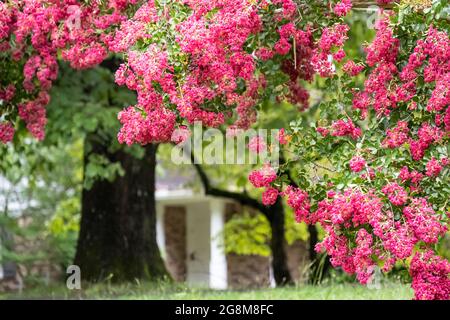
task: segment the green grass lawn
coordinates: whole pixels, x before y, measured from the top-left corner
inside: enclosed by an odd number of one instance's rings
[[[86,286],[79,290],[69,290],[64,287],[41,287],[25,290],[21,293],[0,293],[0,299],[131,299],[148,300],[167,299],[174,300],[178,299],[195,300],[233,299],[237,300],[242,299],[256,300],[261,299],[281,299],[292,300],[315,299],[347,300],[366,299],[376,300],[383,299],[412,299],[413,293],[408,285],[397,283],[385,283],[378,289],[372,289],[356,284],[335,284],[315,286],[305,285],[283,288],[271,288],[239,291],[233,290],[220,291],[202,288],[188,288],[184,285],[163,283],[157,284],[98,285]]]

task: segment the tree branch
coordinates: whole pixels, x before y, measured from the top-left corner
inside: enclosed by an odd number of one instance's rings
[[[196,163],[194,154],[191,151],[191,160],[199,176],[203,186],[205,194],[213,196],[226,198],[234,200],[238,202],[242,205],[251,207],[261,212],[268,218],[270,217],[270,209],[257,200],[244,193],[234,192],[217,188],[212,186],[208,177],[202,166],[200,164]]]

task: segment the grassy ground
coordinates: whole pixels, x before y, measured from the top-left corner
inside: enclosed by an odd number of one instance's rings
[[[80,290],[69,290],[64,287],[38,287],[19,293],[0,294],[0,299],[129,299],[148,300],[167,299],[174,300],[178,299],[195,300],[229,299],[234,300],[244,299],[253,300],[263,299],[274,300],[278,299],[295,300],[309,299],[352,300],[362,299],[373,300],[411,299],[413,294],[408,285],[393,283],[382,284],[379,289],[372,289],[356,284],[341,284],[314,286],[306,285],[295,287],[238,291],[229,290],[218,291],[202,288],[188,288],[182,285],[162,283],[164,284],[118,285],[100,285],[86,286]]]

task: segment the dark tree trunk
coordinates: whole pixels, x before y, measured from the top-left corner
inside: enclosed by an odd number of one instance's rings
[[[143,159],[138,159],[122,150],[112,153],[108,152],[108,147],[100,141],[99,136],[92,134],[86,139],[92,149],[85,151],[85,165],[90,154],[98,154],[106,157],[111,161],[119,161],[125,172],[124,177],[118,177],[112,182],[105,180],[97,180],[89,190],[85,189],[82,194],[82,215],[75,262],[81,269],[81,276],[83,280],[96,282],[107,279],[114,281],[132,281],[136,279],[157,279],[167,275],[166,270],[157,245],[156,238],[155,174],[157,145],[149,145],[145,147],[145,154]]]
[[[272,236],[271,239],[272,263],[272,267],[276,284],[280,286],[290,285],[294,283],[287,264],[287,255],[286,251],[287,243],[285,236],[285,214],[282,201],[279,197],[277,201],[273,206],[269,207],[269,213],[267,217],[270,223]]]
[[[315,225],[308,225],[309,239],[309,249],[308,247],[309,253],[309,258],[311,262],[314,262],[316,260],[317,256],[317,254],[315,250],[315,247],[318,242],[318,233]]]

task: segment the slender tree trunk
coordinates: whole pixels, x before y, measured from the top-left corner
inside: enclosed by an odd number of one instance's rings
[[[145,147],[145,154],[143,159],[138,159],[122,150],[110,154],[107,146],[99,140],[99,135],[91,134],[87,139],[91,148],[85,155],[85,167],[90,154],[98,154],[106,157],[111,161],[119,161],[126,174],[122,177],[118,177],[112,182],[105,180],[97,180],[89,190],[85,189],[82,193],[82,215],[75,262],[81,269],[81,276],[83,280],[96,282],[107,279],[114,281],[132,281],[136,279],[155,279],[165,277],[167,273],[156,242],[155,170],[157,145],[149,145]]]
[[[317,256],[317,254],[315,250],[315,247],[318,242],[318,233],[315,225],[308,225],[309,239],[309,249],[308,247],[309,253],[309,258],[311,262],[314,262],[316,260]]]
[[[272,263],[272,267],[276,284],[280,286],[290,285],[294,283],[287,264],[287,255],[286,251],[287,243],[285,236],[285,214],[282,200],[278,198],[277,202],[269,208],[269,213],[268,217],[271,228],[272,237],[271,238]]]

